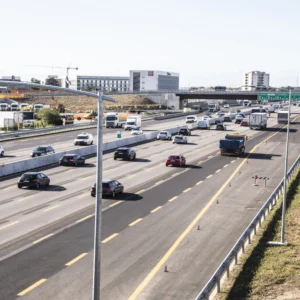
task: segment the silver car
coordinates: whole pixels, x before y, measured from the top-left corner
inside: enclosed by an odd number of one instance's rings
[[[168,131],[160,131],[157,136],[157,139],[160,140],[172,140],[172,136],[170,132]]]
[[[175,136],[173,140],[173,144],[187,144],[187,137],[185,136],[178,135],[176,136]]]

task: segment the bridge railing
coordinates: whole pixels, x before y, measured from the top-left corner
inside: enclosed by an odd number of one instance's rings
[[[284,187],[283,178],[265,203],[242,234],[236,243],[211,277],[198,295],[194,300],[208,300],[213,298],[215,294],[221,292],[221,281],[226,278],[229,278],[232,267],[238,263],[238,259],[240,254],[245,252],[245,248],[247,244],[251,244],[252,237],[257,234],[257,230],[261,227],[263,221],[265,220],[266,216],[270,211],[276,204],[280,196],[283,192]],[[300,163],[300,155],[289,170],[287,176],[288,183],[292,177],[299,167]]]

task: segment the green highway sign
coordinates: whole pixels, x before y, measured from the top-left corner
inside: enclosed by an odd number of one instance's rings
[[[285,101],[289,100],[289,93],[258,93],[258,100],[264,101],[262,100],[275,101]],[[291,96],[291,100],[293,101],[300,100],[300,93],[292,93]]]

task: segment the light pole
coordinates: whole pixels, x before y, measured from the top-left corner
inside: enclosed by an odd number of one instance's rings
[[[93,277],[93,287],[92,300],[100,300],[100,286],[101,264],[101,231],[102,219],[101,215],[102,209],[102,165],[103,143],[103,100],[102,102],[103,92],[99,90],[98,105],[98,120],[97,129],[98,133],[97,140],[97,164],[96,185],[96,198],[95,211],[94,248],[94,254]]]
[[[64,91],[70,92],[76,94],[83,95],[99,99],[98,100],[98,122],[97,127],[98,131],[97,142],[97,155],[96,178],[96,193],[95,216],[94,246],[93,278],[93,300],[100,300],[100,284],[101,248],[101,227],[102,213],[101,209],[102,203],[102,165],[103,143],[103,132],[102,128],[103,124],[103,100],[112,102],[116,102],[114,99],[103,95],[101,91],[98,95],[90,92],[75,90],[67,88],[60,87],[48,85],[24,82],[10,81],[6,81],[0,80],[0,86],[18,86],[18,85],[31,87],[35,87],[41,89],[48,89]]]
[[[284,187],[282,205],[282,221],[281,234],[281,238],[280,242],[268,242],[268,244],[273,245],[287,245],[287,242],[285,242],[285,218],[286,208],[287,188],[287,182],[288,162],[288,155],[289,141],[290,121],[291,100],[291,90],[289,90],[289,100],[288,119],[287,129],[286,142],[285,158],[284,177]]]

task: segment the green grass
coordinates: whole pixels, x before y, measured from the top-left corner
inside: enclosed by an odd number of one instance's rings
[[[281,201],[277,204],[267,218],[258,234],[254,239],[251,245],[246,249],[246,253],[242,257],[240,263],[235,268],[231,274],[231,278],[227,280],[222,288],[222,292],[215,299],[221,300],[272,299],[300,299],[300,171],[297,176],[293,179],[289,187],[287,198],[286,225],[285,230],[285,240],[288,242],[288,246],[273,246],[267,245],[267,241],[280,241],[281,233],[281,217],[282,213],[281,206]]]

